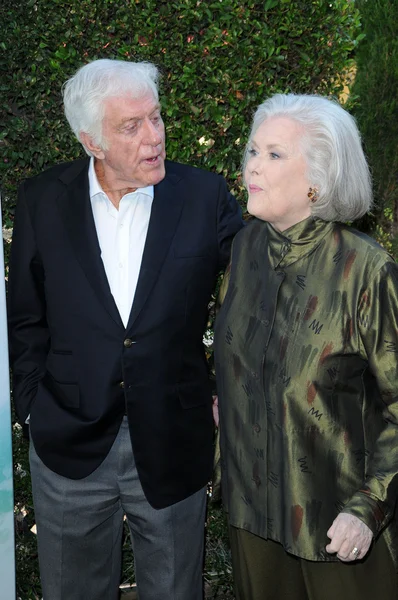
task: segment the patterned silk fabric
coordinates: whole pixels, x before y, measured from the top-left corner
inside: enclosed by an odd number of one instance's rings
[[[326,553],[327,531],[340,511],[351,513],[365,522],[374,532],[385,536],[394,560],[398,542],[394,512],[398,491],[398,265],[377,243],[350,227],[310,217],[280,234],[266,222],[254,220],[235,237],[230,272],[226,275],[220,295],[225,297],[216,321],[215,352],[219,399],[222,465],[222,491],[232,525],[281,543],[286,551],[303,558],[318,561],[333,561],[339,559]]]

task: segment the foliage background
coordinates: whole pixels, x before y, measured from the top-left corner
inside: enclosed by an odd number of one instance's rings
[[[2,31],[0,68],[4,74],[1,81],[1,174],[8,211],[15,203],[15,189],[19,180],[55,163],[78,157],[82,151],[69,132],[63,117],[60,90],[63,83],[82,63],[102,57],[154,61],[164,74],[161,87],[163,111],[167,132],[167,149],[169,158],[223,172],[235,192],[241,197],[239,169],[243,147],[254,109],[266,96],[278,91],[313,92],[339,94],[358,38],[359,17],[353,3],[348,0],[302,0],[268,0],[264,2],[228,0],[78,0],[3,0],[0,12]]]
[[[372,172],[374,183],[375,209],[372,215],[366,217],[361,224],[363,229],[375,234],[384,245],[398,258],[398,2],[394,0],[357,0],[356,3],[361,12],[365,37],[356,52],[356,63],[357,71],[350,101],[350,109],[357,120],[365,142],[365,148]]]
[[[3,194],[3,218],[7,228],[11,230],[17,184],[23,179],[59,162],[72,160],[82,155],[82,150],[68,129],[63,115],[60,91],[63,82],[87,61],[103,57],[129,60],[150,60],[158,65],[163,75],[160,90],[167,137],[167,157],[225,174],[232,190],[243,204],[244,198],[240,174],[240,163],[253,112],[264,98],[276,92],[323,93],[339,97],[352,66],[355,50],[362,37],[358,10],[352,0],[162,0],[2,0],[0,11],[2,34],[0,42],[0,67],[2,74],[0,85],[0,172]],[[40,598],[35,538],[29,531],[34,521],[28,474],[27,447],[20,426],[14,423],[15,496],[17,523],[17,586],[20,599]],[[219,509],[211,509],[208,520],[206,573],[225,571],[229,567],[225,525]],[[126,543],[123,580],[132,581],[132,564]],[[222,588],[230,585],[228,578],[221,578]]]

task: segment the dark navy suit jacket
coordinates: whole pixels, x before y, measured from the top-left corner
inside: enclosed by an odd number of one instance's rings
[[[137,288],[127,328],[123,325],[107,281],[93,219],[88,187],[88,159],[57,166],[22,184],[16,211],[9,280],[9,330],[15,407],[22,423],[30,413],[30,432],[38,455],[49,468],[65,477],[79,479],[91,474],[106,457],[117,434],[123,416],[127,412],[133,449],[141,483],[150,505],[160,508],[182,500],[205,485],[211,475],[213,430],[210,387],[202,340],[207,318],[207,307],[219,271],[227,265],[232,238],[242,225],[241,212],[220,176],[194,168],[166,161],[166,178],[156,186],[148,231]]]

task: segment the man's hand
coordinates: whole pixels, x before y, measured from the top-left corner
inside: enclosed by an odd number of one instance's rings
[[[213,411],[213,417],[216,428],[217,427],[219,426],[219,416],[218,401],[218,397],[217,395],[213,395],[213,407],[212,405]]]
[[[327,553],[337,553],[338,558],[342,561],[349,562],[362,559],[367,553],[370,547],[373,538],[373,534],[369,527],[357,517],[347,513],[340,513],[336,518],[327,533],[331,541],[326,547]]]

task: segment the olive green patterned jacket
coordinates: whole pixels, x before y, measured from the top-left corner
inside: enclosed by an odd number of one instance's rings
[[[375,241],[347,226],[310,217],[280,234],[266,222],[255,220],[237,234],[233,246],[230,272],[223,284],[225,297],[216,321],[215,352],[219,399],[222,465],[222,489],[231,524],[282,544],[287,551],[302,558],[319,561],[332,561],[338,559],[326,553],[327,531],[340,510],[357,516],[368,525],[376,536],[382,531],[396,562],[397,534],[394,512],[398,491],[398,265]]]

